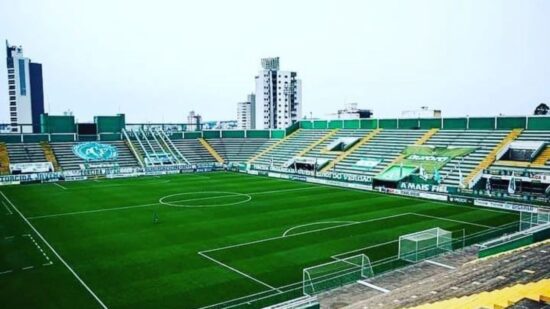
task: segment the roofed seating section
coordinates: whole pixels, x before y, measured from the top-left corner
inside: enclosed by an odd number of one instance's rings
[[[362,145],[352,153],[345,158],[334,167],[335,171],[340,172],[364,174],[372,176],[379,174],[382,171],[400,155],[406,147],[413,144],[425,134],[427,130],[391,130],[383,129],[369,141]],[[357,162],[365,158],[379,160],[381,161],[371,169],[367,170],[363,167],[356,165]]]
[[[328,151],[327,148],[330,144],[336,141],[341,138],[350,137],[362,138],[364,136],[370,133],[373,130],[365,129],[340,129],[332,136],[316,146],[305,154],[304,156],[308,157],[323,158],[332,160],[336,158],[341,152],[335,151]]]
[[[10,163],[19,163],[42,162],[47,162],[42,148],[39,143],[21,143],[15,144],[9,143],[7,146]]]
[[[463,158],[458,157],[453,159],[444,166],[440,172],[443,180],[442,183],[448,185],[459,186],[459,170],[458,166],[460,162],[460,169],[464,178],[475,168],[476,168],[483,159],[508,135],[509,131],[501,131],[485,130],[481,131],[471,130],[440,130],[424,144],[429,146],[450,147],[476,147],[476,150]]]
[[[254,154],[259,152],[277,141],[276,139],[272,139],[252,138],[248,139],[242,138],[224,138],[220,139],[207,139],[208,143],[221,155],[226,162],[247,162]]]
[[[78,142],[53,142],[51,145],[59,164],[63,170],[76,170],[80,169],[80,164],[89,163],[93,161],[86,161],[73,153],[73,146],[79,144]],[[101,164],[102,163],[117,163],[119,167],[137,167],[139,166],[138,162],[124,141],[112,141],[108,142],[102,142],[100,143],[112,145],[116,148],[118,155],[117,159],[114,161],[94,161],[93,163]]]
[[[321,138],[331,130],[325,129],[309,129],[307,130],[300,130],[289,136],[282,142],[269,151],[256,158],[251,162],[254,164],[260,164],[269,165],[272,161],[274,166],[281,167],[286,161],[299,154],[304,149]]]

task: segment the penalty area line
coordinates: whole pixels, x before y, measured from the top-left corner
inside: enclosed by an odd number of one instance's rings
[[[68,188],[67,188],[64,186],[63,186],[60,184],[56,182],[53,182],[53,184],[60,188],[64,190],[68,190]]]
[[[198,254],[207,259],[234,272],[235,272],[262,285],[271,289],[272,290],[282,293],[282,291],[281,290],[270,285],[251,276],[228,265],[225,264],[207,255],[202,252],[198,252]]]
[[[43,242],[59,260],[71,273],[77,280],[91,295],[98,303],[101,307],[106,309],[108,308],[102,301],[94,292],[81,278],[69,265],[59,254],[43,236],[30,222],[1,190],[0,193],[2,196],[10,205],[21,218],[34,232]]]

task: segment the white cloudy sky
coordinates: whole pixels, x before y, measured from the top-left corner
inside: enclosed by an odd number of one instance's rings
[[[208,120],[236,119],[236,104],[254,89],[254,76],[260,68],[260,57],[280,56],[282,68],[297,71],[303,82],[304,113],[326,118],[347,102],[358,102],[361,107],[372,108],[378,117],[398,116],[402,110],[414,109],[424,105],[442,109],[445,116],[512,114],[530,114],[539,102],[550,102],[550,1],[542,0],[489,1],[467,0],[292,1],[230,0],[173,1],[103,0],[0,0],[0,38],[7,38],[11,44],[23,45],[26,56],[44,65],[46,109],[53,115],[71,109],[80,121],[92,120],[93,115],[107,115],[124,112],[129,122],[162,121],[183,122],[189,110],[196,110]],[[7,89],[5,61],[0,61],[0,121],[7,121]]]

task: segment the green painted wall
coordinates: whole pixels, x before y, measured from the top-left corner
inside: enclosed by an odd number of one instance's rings
[[[443,129],[446,130],[463,130],[467,129],[468,122],[466,118],[444,118],[443,121]]]
[[[217,130],[210,131],[210,130],[208,131],[202,131],[203,135],[203,138],[208,139],[217,139],[221,137],[221,131]]]
[[[398,128],[401,129],[416,129],[419,127],[419,123],[418,119],[399,119],[398,122]]]
[[[49,134],[24,134],[23,137],[23,142],[26,143],[35,143],[49,140],[48,135]]]
[[[119,114],[115,116],[94,116],[94,122],[97,126],[97,133],[120,133],[124,129],[126,124],[125,121],[125,114]]]
[[[305,121],[300,121],[299,124],[300,124],[300,128],[307,129],[312,129],[313,127],[313,123],[312,121],[304,120]]]
[[[398,127],[398,120],[396,119],[380,119],[379,122],[379,127],[382,129],[397,129]]]
[[[246,133],[248,138],[270,138],[270,134],[269,130],[247,130],[247,132]]]
[[[344,127],[345,123],[343,120],[331,120],[328,124],[328,128],[333,129],[339,129]]]
[[[363,129],[377,129],[378,127],[378,120],[374,119],[364,119],[360,120],[360,128]]]
[[[245,136],[245,131],[243,130],[222,130],[221,133],[222,138],[244,138]]]
[[[116,141],[121,140],[121,134],[119,133],[102,133],[99,138],[101,142],[102,141]]]
[[[316,129],[324,129],[328,128],[328,121],[322,120],[317,120],[313,122],[313,128]]]
[[[281,139],[285,137],[285,130],[272,130],[271,133],[271,138]]]
[[[550,130],[550,116],[547,116],[543,117],[529,117],[527,126],[529,130]]]
[[[54,116],[46,114],[42,114],[40,117],[41,121],[41,133],[76,133],[76,129],[75,120],[74,116]]]
[[[440,119],[419,119],[419,123],[420,129],[439,129],[441,128],[442,120]]]
[[[197,139],[202,137],[202,132],[198,131],[196,132],[185,132],[184,135],[184,139]]]
[[[51,138],[51,142],[71,142],[75,140],[75,138],[74,134],[52,134],[50,138]]]
[[[343,123],[343,128],[348,129],[360,129],[361,127],[361,122],[359,119],[355,119],[353,120],[344,120]]]
[[[495,118],[477,117],[471,117],[473,118],[469,118],[469,129],[476,130],[493,130],[495,127]]]
[[[526,122],[527,118],[525,117],[498,117],[497,120],[497,129],[504,130],[509,130],[517,128],[525,128],[526,126]]]

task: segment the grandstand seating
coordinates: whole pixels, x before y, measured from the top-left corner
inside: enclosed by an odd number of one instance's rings
[[[386,168],[392,162],[398,157],[407,146],[411,145],[425,134],[427,130],[387,130],[382,130],[370,140],[359,147],[352,153],[334,166],[334,171],[341,172],[363,174],[374,176],[378,174]],[[359,160],[365,157],[382,160],[377,166],[367,171],[363,168],[356,165]]]
[[[175,146],[191,164],[204,163],[212,163],[216,162],[215,158],[202,146],[198,139],[173,139],[172,141]]]
[[[47,162],[42,148],[39,143],[11,143],[7,145],[10,163],[19,163],[42,162]]]
[[[321,138],[331,130],[325,129],[310,129],[306,130],[299,130],[288,136],[283,140],[278,143],[272,145],[273,147],[267,151],[262,153],[258,156],[256,156],[251,159],[251,163],[269,165],[272,161],[274,166],[280,167],[286,162],[293,157],[296,156],[304,149]]]
[[[80,169],[79,164],[83,164],[87,162],[73,153],[73,146],[79,143],[77,142],[53,142],[51,145],[59,164],[63,170],[76,170]],[[121,167],[135,167],[139,166],[138,161],[127,146],[124,141],[113,141],[109,142],[103,142],[101,143],[109,144],[117,148],[118,154],[118,158],[115,162]]]
[[[340,297],[336,291],[331,295],[322,296],[321,305],[328,308],[336,302],[340,308],[356,309],[381,308],[408,308],[432,302],[433,303],[454,298],[458,298],[487,291],[491,291],[501,289],[519,284],[525,284],[550,278],[547,268],[550,262],[550,242],[532,245],[528,247],[480,260],[475,259],[477,249],[473,247],[453,252],[440,257],[436,261],[456,267],[452,270],[424,262],[417,264],[367,280],[371,284],[390,290],[386,295],[370,288],[362,287],[358,284],[339,293],[345,293],[345,297]],[[466,307],[434,306],[429,308],[468,308]],[[342,304],[342,298],[347,301]]]
[[[253,138],[249,139],[241,138],[224,138],[220,139],[207,139],[208,143],[221,155],[226,162],[247,162],[254,154],[259,152],[276,142],[276,139],[271,139]]]
[[[198,139],[201,144],[216,161],[218,163],[224,163],[224,160],[220,154],[204,139],[202,138],[200,138]]]
[[[328,159],[332,160],[336,158],[341,152],[333,151],[326,151],[326,147],[340,138],[349,137],[353,137],[362,138],[371,132],[373,130],[363,129],[342,129],[335,131],[335,133],[316,145],[311,149],[304,154],[304,156],[311,157]]]
[[[528,171],[536,169],[550,170],[550,148],[547,144],[547,147],[540,153],[538,155],[533,162],[520,162],[524,164],[517,164],[516,167],[522,168],[526,168]],[[542,142],[550,142],[550,131],[544,131],[526,130],[521,133],[516,140],[519,141]],[[513,165],[513,161],[511,162],[497,162],[492,166],[508,166]]]
[[[488,155],[507,135],[510,131],[499,131],[453,130],[440,130],[425,143],[424,145],[446,147],[452,146],[459,147],[476,147],[476,150],[463,158],[454,158],[444,166],[440,172],[442,177],[442,183],[446,185],[459,186],[459,172],[458,168],[459,162],[461,171],[464,177],[473,171]]]

